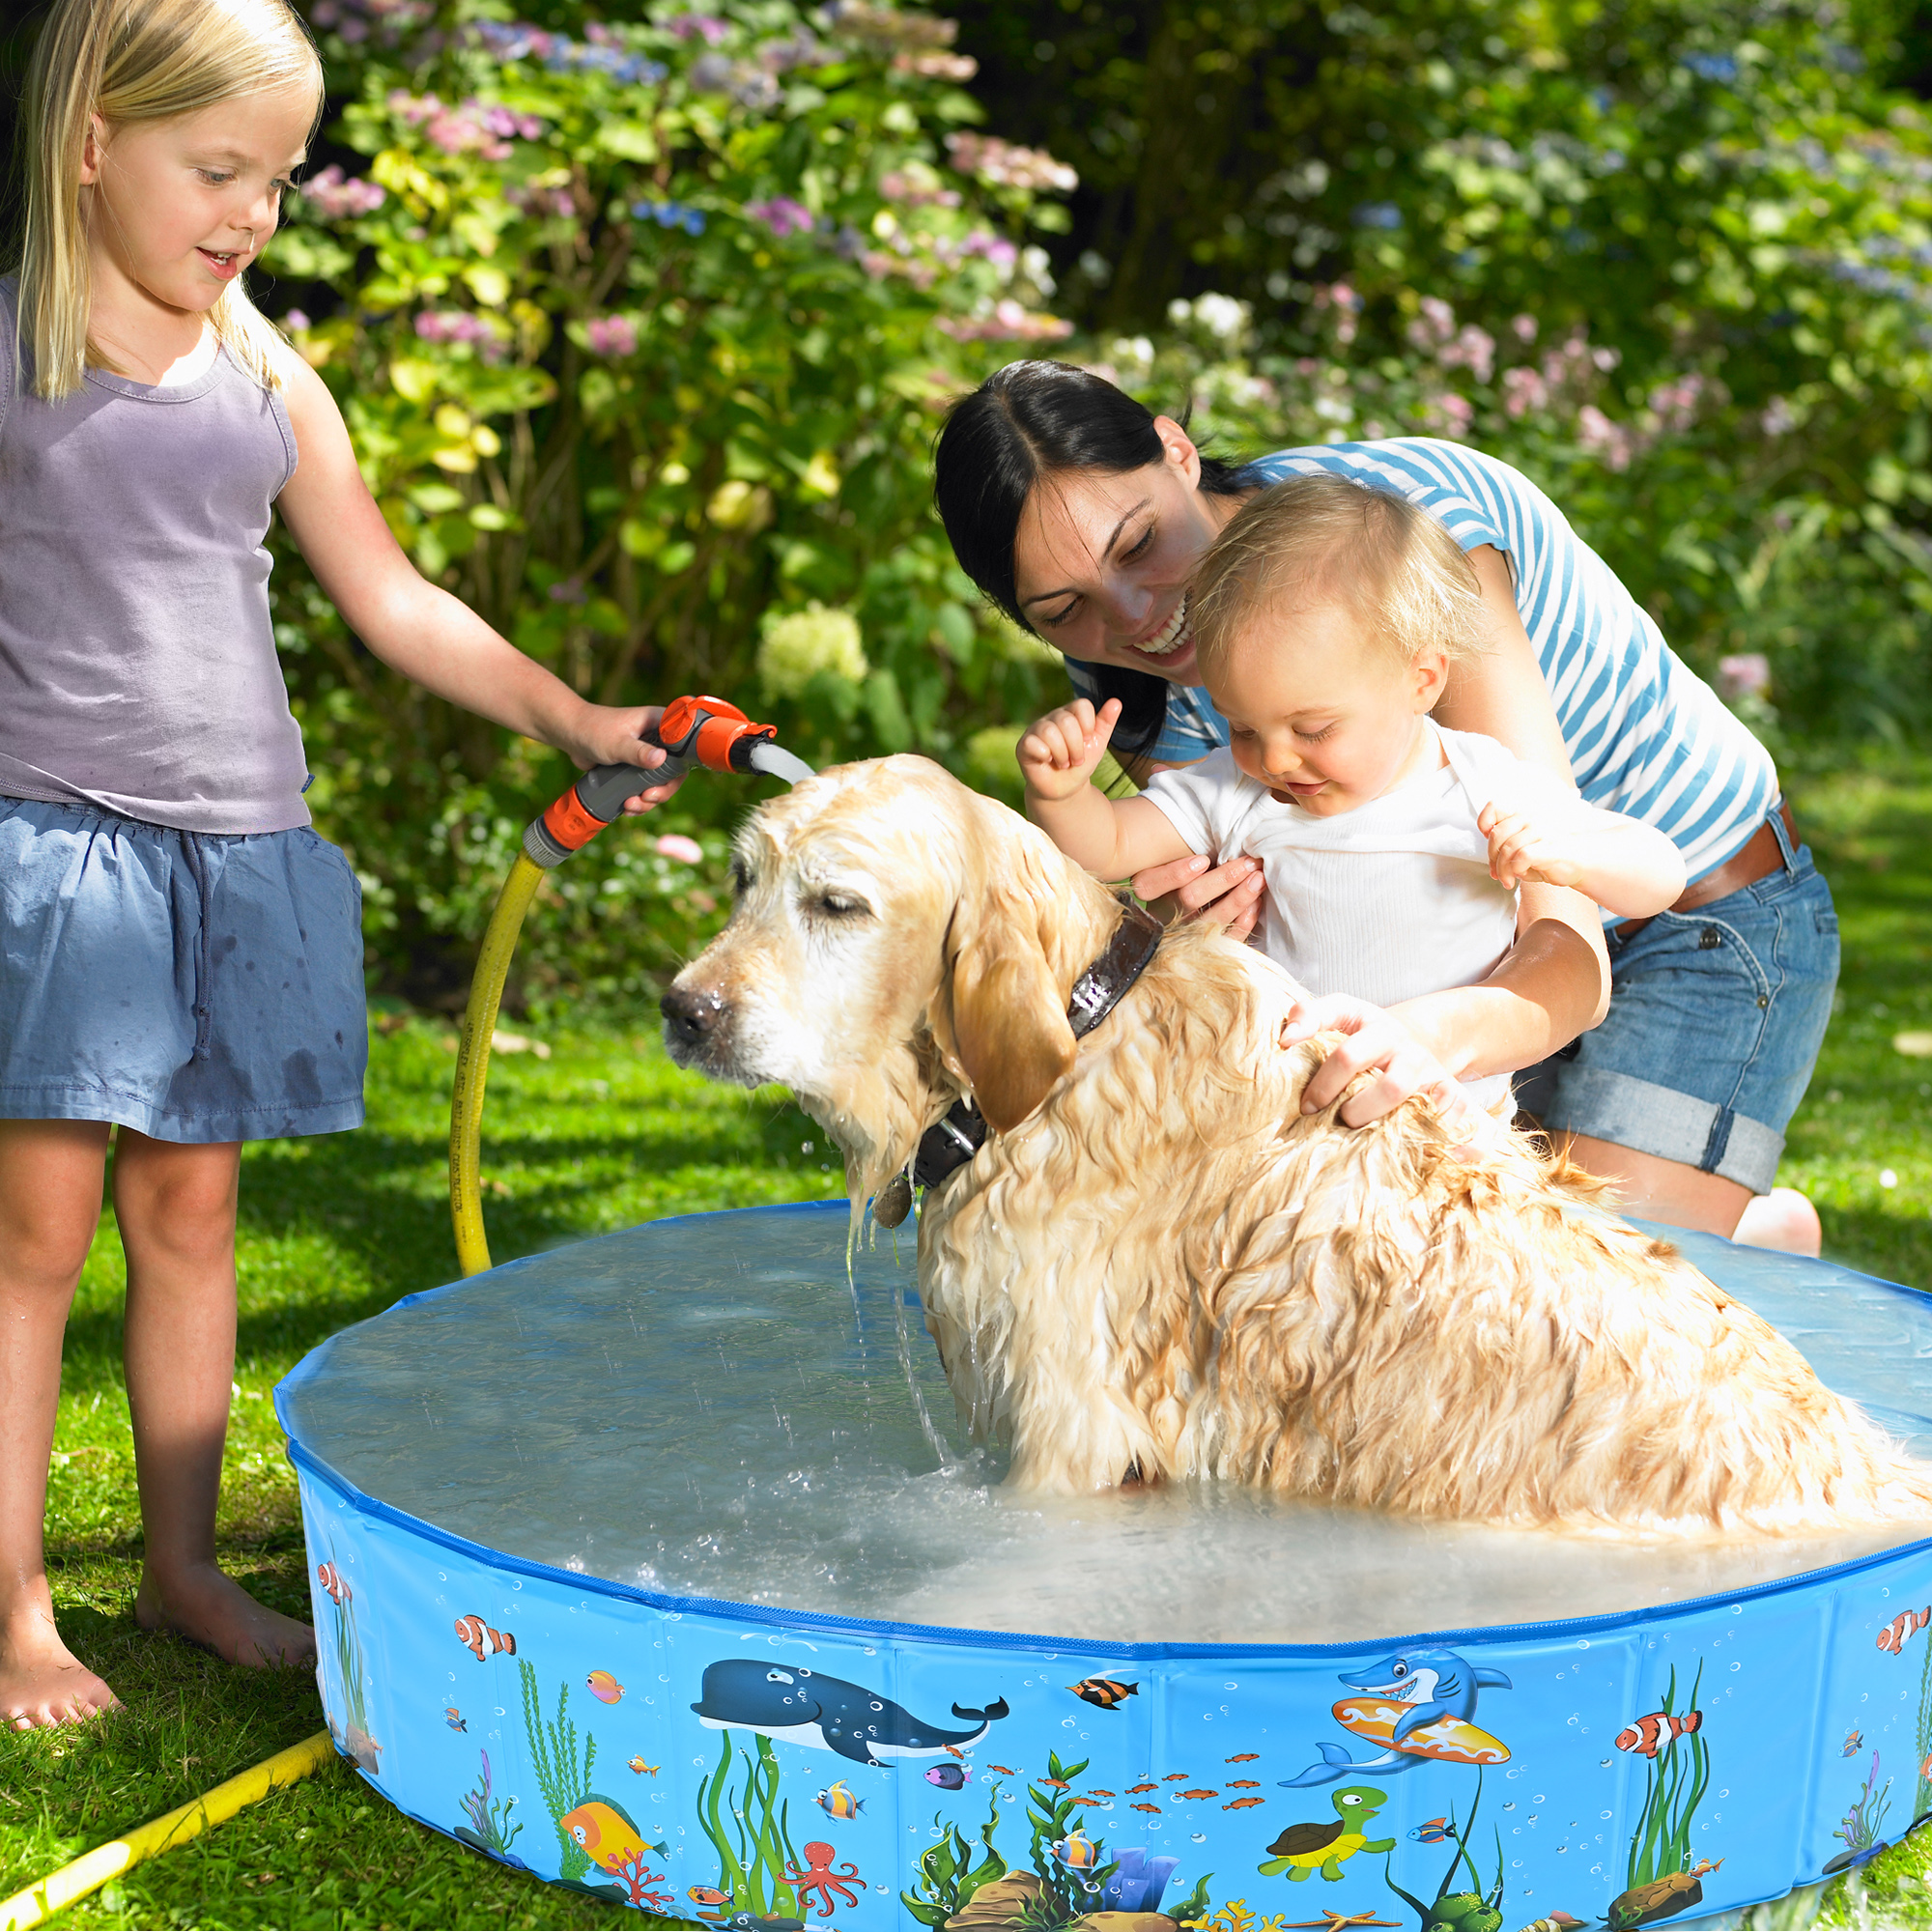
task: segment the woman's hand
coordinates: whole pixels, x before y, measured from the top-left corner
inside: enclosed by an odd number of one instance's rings
[[[1261,914],[1264,882],[1261,862],[1248,856],[1236,857],[1217,867],[1205,855],[1193,854],[1142,870],[1132,878],[1135,894],[1165,921],[1200,919],[1223,924],[1230,937],[1243,941],[1253,932]]]
[[[1375,1071],[1378,1077],[1347,1102],[1339,1117],[1345,1126],[1359,1127],[1380,1118],[1418,1094],[1430,1098],[1446,1126],[1468,1133],[1489,1117],[1467,1099],[1456,1077],[1396,1015],[1350,995],[1332,995],[1296,1004],[1281,1036],[1283,1045],[1293,1045],[1327,1030],[1347,1034],[1308,1082],[1302,1100],[1302,1113],[1309,1116],[1330,1106],[1360,1073]]]

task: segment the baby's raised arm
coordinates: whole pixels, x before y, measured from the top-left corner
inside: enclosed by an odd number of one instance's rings
[[[1190,849],[1162,811],[1145,799],[1109,800],[1091,781],[1120,714],[1120,700],[1110,698],[1097,714],[1090,701],[1081,697],[1036,722],[1018,742],[1017,756],[1026,786],[1026,811],[1062,851],[1097,877],[1111,882],[1186,854]]]
[[[1491,875],[1507,888],[1531,881],[1577,890],[1624,919],[1650,917],[1670,907],[1684,892],[1688,873],[1681,853],[1664,834],[1635,819],[1572,798],[1555,802],[1492,799],[1478,816],[1478,829],[1488,838]]]

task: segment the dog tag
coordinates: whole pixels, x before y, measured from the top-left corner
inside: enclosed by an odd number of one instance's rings
[[[895,1229],[904,1221],[912,1206],[912,1184],[903,1169],[875,1196],[872,1209],[875,1222],[884,1228]]]

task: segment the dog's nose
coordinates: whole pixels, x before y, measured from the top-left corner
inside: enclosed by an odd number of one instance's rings
[[[698,1046],[709,1037],[724,1014],[724,1002],[715,990],[674,986],[661,999],[661,1011],[675,1041],[686,1045]]]

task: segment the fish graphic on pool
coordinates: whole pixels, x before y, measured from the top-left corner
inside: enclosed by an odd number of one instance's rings
[[[922,1722],[903,1707],[861,1686],[799,1666],[784,1667],[756,1659],[729,1659],[712,1662],[703,1672],[700,1697],[691,1707],[706,1728],[750,1730],[808,1747],[829,1750],[859,1764],[877,1767],[895,1758],[946,1756],[952,1748],[976,1745],[1009,1709],[1003,1698],[978,1709],[953,1703],[951,1714],[975,1727],[958,1731]]]
[[[1369,1772],[1391,1776],[1428,1759],[1475,1767],[1507,1762],[1509,1747],[1473,1722],[1481,1689],[1513,1689],[1510,1678],[1498,1670],[1470,1664],[1454,1651],[1438,1646],[1423,1646],[1391,1654],[1361,1674],[1340,1673],[1340,1680],[1358,1692],[1331,1706],[1336,1720],[1358,1737],[1385,1747],[1378,1755],[1356,1757],[1350,1749],[1321,1741],[1316,1746],[1323,1761],[1280,1783],[1287,1788],[1304,1788]]]

